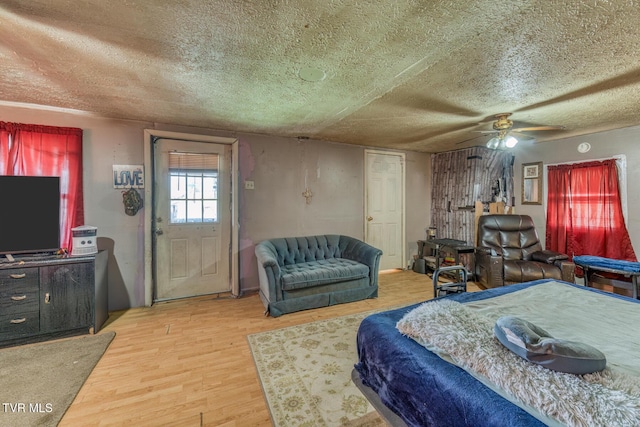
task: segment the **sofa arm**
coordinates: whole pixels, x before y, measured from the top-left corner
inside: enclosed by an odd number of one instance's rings
[[[496,250],[486,247],[477,247],[475,250],[475,270],[476,280],[486,287],[491,288],[504,286],[504,264],[501,254],[496,254]]]
[[[568,255],[560,253],[555,251],[549,250],[543,250],[539,251],[531,253],[531,259],[534,261],[542,262],[555,265],[556,261],[568,260]]]
[[[572,261],[564,260],[558,260],[553,263],[561,270],[561,274],[562,280],[571,283],[575,283],[575,271],[576,265]]]
[[[555,266],[560,269],[562,280],[567,282],[574,283],[575,279],[575,264],[569,260],[568,255],[556,251],[548,250],[544,250],[540,251],[537,251],[531,254],[531,259],[535,261],[556,265]]]
[[[369,267],[370,283],[372,286],[377,285],[378,281],[379,265],[380,259],[382,255],[382,251],[362,241],[349,236],[341,236],[339,245],[341,249],[341,257],[359,262]]]
[[[263,241],[256,245],[255,252],[258,264],[258,269],[260,285],[260,289],[269,301],[278,301],[282,300],[282,290],[280,287],[281,270],[277,260],[276,250],[272,243],[268,241]]]

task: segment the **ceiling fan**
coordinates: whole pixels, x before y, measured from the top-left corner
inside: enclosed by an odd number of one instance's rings
[[[487,147],[493,149],[498,149],[513,148],[520,141],[515,137],[517,136],[522,140],[529,140],[533,138],[524,135],[522,132],[536,131],[559,130],[565,129],[565,126],[540,126],[513,128],[513,121],[508,118],[513,114],[511,113],[501,113],[494,115],[497,120],[492,124],[493,130],[489,131],[475,131],[478,132],[488,134],[496,134],[486,144]]]

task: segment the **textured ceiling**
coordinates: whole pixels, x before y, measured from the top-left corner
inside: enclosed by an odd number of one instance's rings
[[[37,104],[93,112],[104,116],[272,135],[297,136],[372,146],[435,152],[484,143],[489,138],[473,131],[490,129],[494,114],[513,111],[514,126],[565,125],[565,130],[528,133],[539,142],[640,124],[640,8],[636,1],[508,1],[483,0],[409,1],[213,0],[206,1],[122,0],[1,0],[0,9],[0,102]],[[323,78],[318,81],[306,81],[307,69]]]

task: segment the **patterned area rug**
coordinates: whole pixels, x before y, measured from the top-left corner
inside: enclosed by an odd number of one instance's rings
[[[356,343],[356,333],[361,320],[372,312],[367,312],[249,335],[248,339],[274,425],[278,427],[347,426],[370,427],[386,425],[351,380],[351,371],[357,360]]]

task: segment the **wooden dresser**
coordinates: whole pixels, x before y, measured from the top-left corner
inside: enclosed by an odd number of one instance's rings
[[[101,251],[94,255],[86,256],[16,257],[15,262],[0,262],[0,347],[70,335],[97,332],[108,317],[107,262],[107,251]]]

